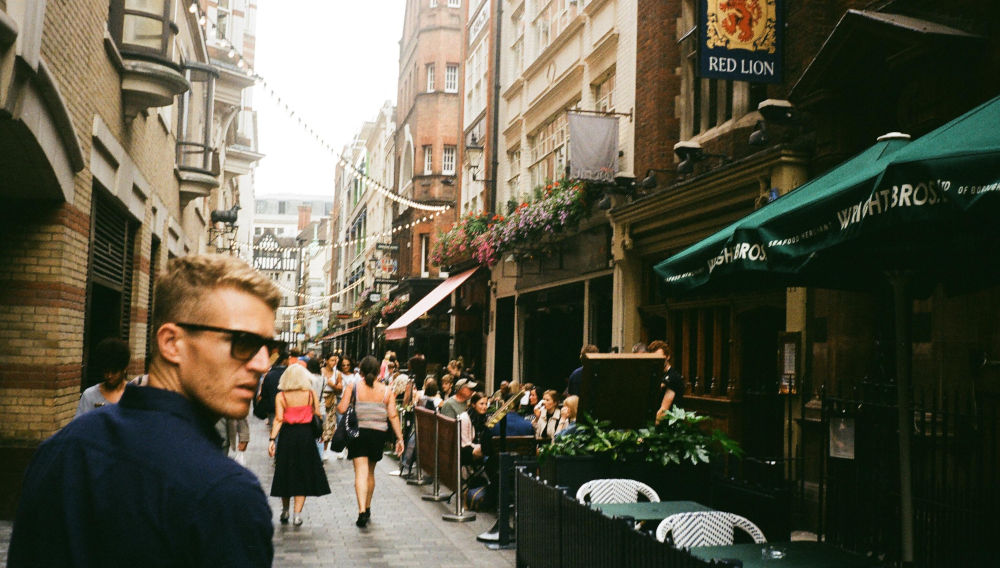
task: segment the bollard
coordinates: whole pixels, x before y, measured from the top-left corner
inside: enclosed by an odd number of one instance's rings
[[[434,455],[435,455],[434,466],[433,492],[429,495],[424,495],[421,497],[424,501],[439,502],[445,501],[449,498],[440,494],[440,487],[439,478],[440,474],[439,469],[439,461],[438,440],[439,439],[438,416],[437,411],[435,411],[435,440]]]
[[[462,502],[462,469],[460,455],[461,457],[461,442],[460,425],[456,423],[457,430],[456,433],[456,469],[455,510],[454,514],[445,514],[441,516],[443,520],[451,522],[467,522],[476,520],[476,514],[464,510],[464,506]]]

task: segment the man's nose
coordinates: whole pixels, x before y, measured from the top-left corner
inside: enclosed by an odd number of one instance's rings
[[[267,371],[270,366],[270,354],[266,345],[260,348],[248,362],[248,368],[262,373]]]

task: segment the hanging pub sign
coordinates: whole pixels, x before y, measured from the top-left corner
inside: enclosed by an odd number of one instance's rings
[[[574,179],[612,182],[617,171],[618,163],[618,145],[619,141],[618,126],[618,115],[583,114],[574,112],[567,112],[567,119],[572,157],[570,164],[570,177]]]
[[[699,0],[699,77],[762,83],[777,83],[782,81],[782,47],[784,19],[782,9],[782,0]]]

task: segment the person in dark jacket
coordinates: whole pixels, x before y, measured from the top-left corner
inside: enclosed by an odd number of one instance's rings
[[[279,354],[275,363],[261,381],[257,396],[258,403],[263,409],[267,415],[267,422],[269,426],[273,425],[276,407],[275,398],[279,390],[278,387],[280,378],[289,365],[298,360],[296,356],[291,355],[288,351],[282,350]]]

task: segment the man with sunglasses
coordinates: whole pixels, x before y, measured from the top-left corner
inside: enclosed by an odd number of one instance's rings
[[[118,405],[107,405],[78,418],[40,446],[27,472],[8,554],[8,566],[132,566],[155,565],[188,566],[270,566],[272,561],[272,513],[256,476],[223,454],[214,425],[217,419],[246,417],[261,374],[267,370],[279,343],[273,339],[275,314],[281,295],[268,279],[237,258],[219,255],[199,255],[173,259],[156,284],[153,315],[154,349],[146,387],[128,385]]]

